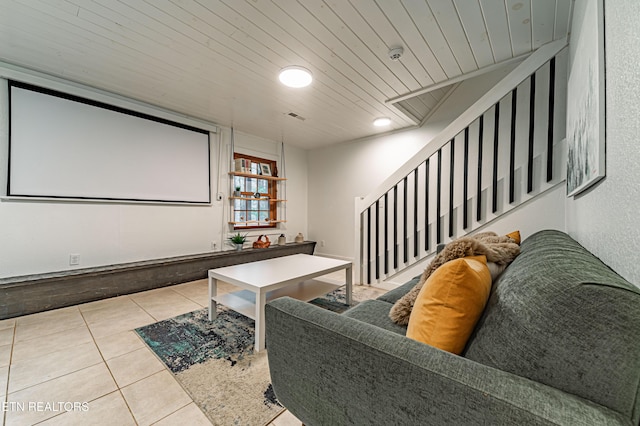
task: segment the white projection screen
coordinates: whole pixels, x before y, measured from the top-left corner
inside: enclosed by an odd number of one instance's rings
[[[21,83],[10,81],[10,123],[8,196],[25,197],[148,202],[188,203],[205,204],[210,203],[210,148],[208,131],[66,94]]]

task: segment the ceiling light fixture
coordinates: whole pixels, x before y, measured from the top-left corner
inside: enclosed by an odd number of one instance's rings
[[[375,125],[373,126],[380,127],[387,126],[391,124],[391,119],[387,117],[379,117],[381,118],[376,118],[373,123]]]
[[[305,87],[311,84],[313,78],[311,72],[307,69],[303,67],[299,66],[289,66],[284,68],[280,71],[279,78],[280,82],[285,85],[289,87],[298,88]]]

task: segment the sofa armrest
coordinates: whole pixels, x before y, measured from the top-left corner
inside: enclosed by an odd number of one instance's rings
[[[274,390],[280,402],[306,425],[398,424],[630,424],[613,411],[547,386],[472,361],[440,350],[378,327],[286,297],[268,303],[266,309],[266,340],[270,372]]]

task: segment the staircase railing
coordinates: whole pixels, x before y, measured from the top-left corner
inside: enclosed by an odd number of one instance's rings
[[[564,147],[566,100],[566,38],[543,46],[526,59],[369,195],[356,200],[356,282],[374,282],[386,280],[433,254],[438,244],[466,235],[561,182],[564,178]]]

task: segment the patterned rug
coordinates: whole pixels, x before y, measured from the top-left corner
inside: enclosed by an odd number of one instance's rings
[[[266,350],[257,354],[253,353],[254,335],[254,321],[223,306],[218,303],[218,317],[213,321],[208,321],[208,308],[202,309],[136,329],[137,333],[164,363],[214,425],[263,425],[268,423],[285,409],[277,401],[271,385]],[[318,306],[337,312],[342,312],[347,309],[344,288],[340,288],[324,297],[310,301]],[[367,299],[375,298],[383,292],[375,287],[353,285],[353,305]]]

